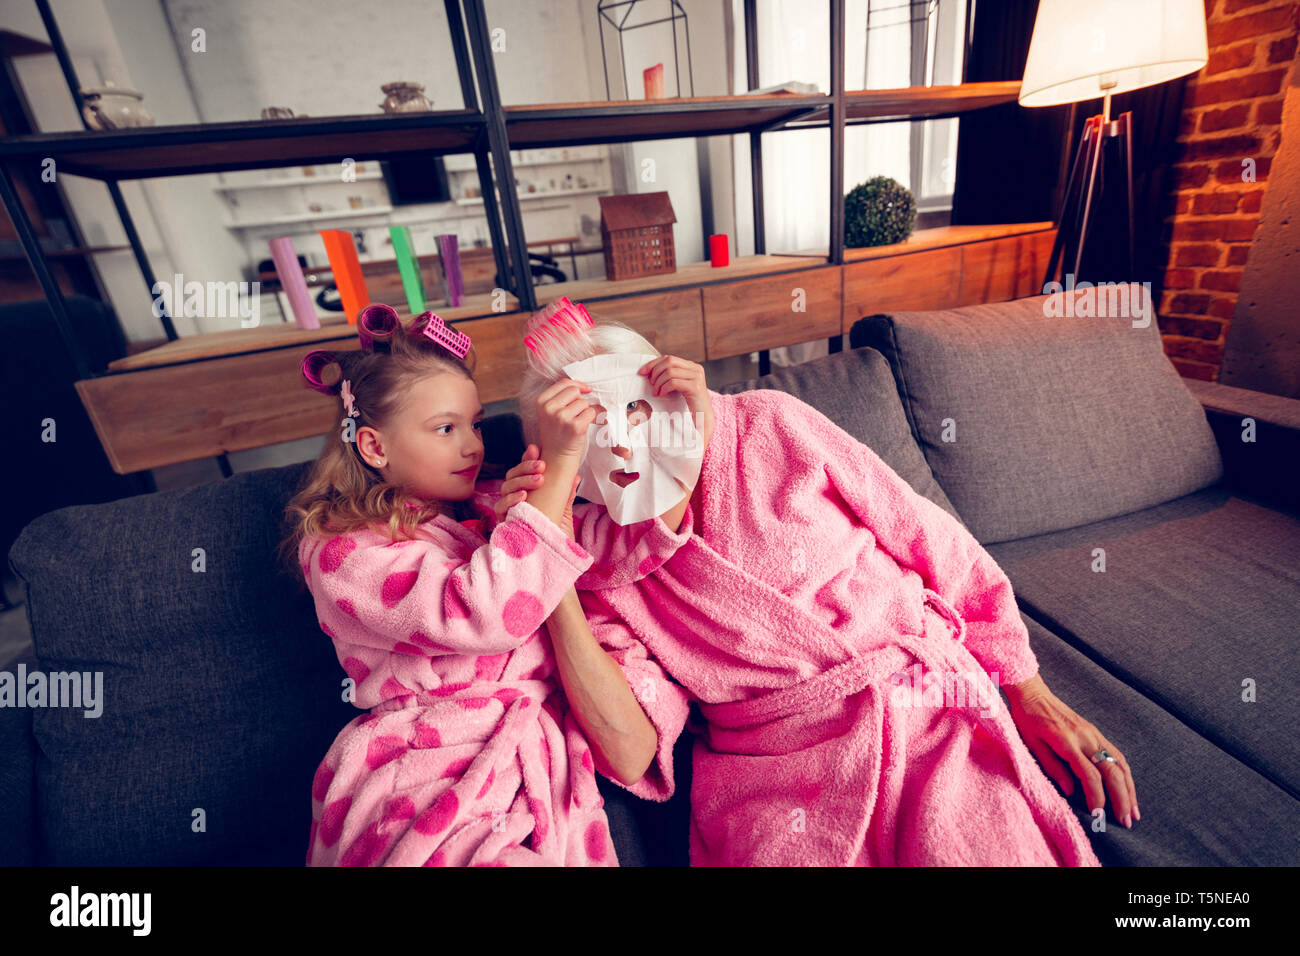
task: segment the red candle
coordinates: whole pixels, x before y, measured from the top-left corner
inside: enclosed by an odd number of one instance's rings
[[[716,234],[709,237],[710,259],[712,267],[726,267],[729,263],[728,235],[724,234]]]
[[[652,99],[665,98],[664,85],[664,65],[660,63],[643,71],[643,79],[646,99]]]

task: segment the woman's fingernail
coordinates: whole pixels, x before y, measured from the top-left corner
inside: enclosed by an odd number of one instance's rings
[[[1132,819],[1131,815],[1126,815],[1124,819],[1124,823],[1127,828],[1132,829]]]
[[[1136,819],[1140,821],[1140,809],[1135,803],[1134,811],[1134,815]]]

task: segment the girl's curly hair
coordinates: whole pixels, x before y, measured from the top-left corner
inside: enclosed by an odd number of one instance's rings
[[[472,349],[463,358],[423,333],[428,324],[442,322],[429,311],[415,318],[407,330],[389,305],[370,305],[357,320],[362,349],[314,352],[304,360],[304,385],[335,396],[340,428],[330,436],[302,486],[285,507],[283,518],[287,533],[277,550],[280,565],[305,588],[297,553],[302,539],[316,535],[332,536],[363,528],[383,529],[392,540],[409,540],[421,524],[442,513],[461,521],[473,516],[465,502],[425,502],[409,498],[401,487],[387,481],[380,472],[365,462],[351,437],[363,425],[383,429],[403,407],[415,383],[428,376],[453,372],[472,380],[476,357]],[[347,379],[357,416],[351,419],[354,427],[342,428],[349,418],[340,388]],[[338,380],[326,383],[322,380],[334,365],[338,365]],[[371,336],[366,329],[386,326],[387,331]]]

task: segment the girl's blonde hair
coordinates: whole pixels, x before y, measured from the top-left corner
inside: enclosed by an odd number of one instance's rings
[[[620,323],[602,319],[590,312],[593,327],[578,326],[575,330],[566,330],[558,340],[549,340],[540,353],[528,350],[528,362],[518,394],[524,443],[540,444],[536,404],[539,395],[559,379],[566,377],[564,366],[598,354],[615,353],[641,353],[659,356],[659,351],[638,332]]]
[[[344,440],[341,426],[330,434],[306,481],[284,509],[284,525],[291,530],[279,545],[279,561],[304,585],[297,557],[299,544],[306,536],[338,534],[378,526],[393,540],[410,540],[418,526],[442,513],[461,521],[474,516],[465,502],[424,502],[407,496],[403,488],[386,480],[380,472],[364,461],[354,441]],[[356,430],[363,426],[384,429],[403,407],[414,385],[426,376],[449,373],[463,375],[472,382],[476,358],[472,348],[464,359],[422,334],[426,324],[434,319],[431,312],[415,319],[408,331],[399,321],[385,352],[382,347],[329,352],[341,369],[340,381],[333,383],[337,406],[336,418],[341,424],[347,412],[337,386],[346,378],[359,416],[354,419]]]

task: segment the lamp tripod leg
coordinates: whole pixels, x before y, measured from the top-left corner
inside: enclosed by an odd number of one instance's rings
[[[1129,264],[1129,277],[1132,282],[1138,279],[1136,272],[1135,223],[1134,186],[1132,141],[1132,111],[1125,111],[1120,118],[1120,135],[1123,139],[1123,152],[1126,182],[1127,183]]]
[[[1089,134],[1091,120],[1087,120],[1082,134],[1076,146],[1075,154],[1066,183],[1066,188],[1057,225],[1057,233],[1042,284],[1044,288],[1056,278],[1058,266],[1063,264],[1070,251],[1067,247],[1067,238],[1071,233],[1077,220],[1077,208],[1082,190],[1080,176],[1088,150]]]
[[[1090,142],[1090,152],[1085,195],[1075,254],[1073,274],[1077,283],[1082,262],[1082,258],[1086,242],[1090,215],[1101,157],[1102,135],[1101,122],[1092,124],[1092,138]]]

